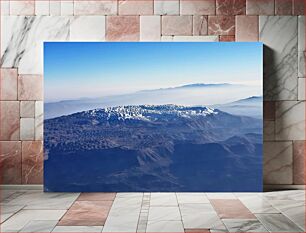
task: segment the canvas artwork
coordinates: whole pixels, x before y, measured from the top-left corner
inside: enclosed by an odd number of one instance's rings
[[[44,87],[45,93],[44,118],[44,183],[45,191],[71,191],[140,192],[144,191],[161,192],[173,191],[182,192],[221,192],[234,191],[239,192],[262,191],[262,134],[263,116],[262,107],[263,47],[262,43],[162,42],[143,43],[121,42],[44,42]]]

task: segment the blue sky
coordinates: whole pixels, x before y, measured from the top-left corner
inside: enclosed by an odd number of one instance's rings
[[[176,43],[168,42],[161,43],[101,42],[45,42],[44,48],[45,101],[52,101],[85,97],[96,97],[134,92],[139,90],[172,87],[193,83],[244,83],[262,86],[262,43],[222,43],[180,42]]]

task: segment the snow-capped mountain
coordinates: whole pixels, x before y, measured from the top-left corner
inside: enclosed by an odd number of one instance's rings
[[[170,105],[154,105],[124,106],[110,107],[104,108],[85,111],[85,114],[88,114],[94,117],[102,117],[108,120],[112,119],[123,120],[121,121],[130,120],[139,120],[156,121],[160,119],[160,118],[167,119],[170,117],[179,117],[188,118],[198,116],[205,116],[213,114],[218,114],[218,111],[208,107],[188,107],[169,104]]]

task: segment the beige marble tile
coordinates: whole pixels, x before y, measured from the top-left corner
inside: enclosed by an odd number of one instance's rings
[[[140,16],[140,41],[160,41],[161,35],[161,17],[159,16]]]
[[[0,207],[1,208],[0,223],[1,223],[5,221],[13,215],[19,211],[25,206],[23,205],[15,205],[1,204]],[[1,195],[3,195],[2,193]]]
[[[33,0],[11,0],[10,3],[10,15],[34,15],[35,11],[35,1]]]
[[[35,140],[43,140],[43,122],[44,118],[43,113],[43,101],[35,101]]]
[[[274,141],[275,139],[275,121],[271,121],[265,120],[263,124],[263,130],[264,134],[263,137],[264,141]]]
[[[298,78],[298,100],[306,100],[305,97],[305,88],[306,90],[305,78]]]
[[[276,119],[275,124],[276,140],[305,140],[305,102],[293,101],[277,101],[276,104]]]
[[[74,9],[73,11],[74,5],[74,1],[72,0],[62,0],[61,3],[61,15],[64,16],[69,16],[74,14]]]
[[[46,16],[50,15],[50,1],[46,0],[36,0],[35,3],[35,14],[36,16],[43,15],[48,15]]]
[[[35,101],[20,101],[20,117],[25,118],[34,118],[35,114]]]
[[[206,35],[208,34],[208,20],[207,16],[194,15],[193,18],[193,35],[197,36]]]
[[[118,0],[118,4],[119,10],[118,8],[119,15],[152,15],[153,13],[153,0]]]
[[[50,0],[50,15],[53,16],[60,16],[61,14],[61,1],[54,1]]]
[[[178,206],[150,206],[149,210],[148,221],[180,221],[181,219],[180,211]]]
[[[270,232],[257,220],[250,220],[232,219],[224,219],[223,221],[229,232]]]
[[[154,14],[157,15],[179,15],[179,0],[155,0],[154,3]]]
[[[78,16],[74,17],[71,21],[70,28],[70,41],[105,41],[105,16]]]
[[[140,27],[139,16],[107,16],[106,21],[106,40],[109,41],[139,41],[140,31]]]
[[[246,14],[249,15],[274,15],[274,0],[246,0]]]
[[[10,1],[8,0],[3,0],[5,1],[0,1],[1,7],[1,14],[2,16],[9,15],[10,13]]]
[[[162,16],[162,35],[172,35],[183,36],[192,35],[192,16]]]
[[[2,172],[1,173],[2,178],[1,182],[4,184],[21,184],[21,142],[19,141],[0,141],[0,163]],[[2,191],[1,190],[2,195],[4,195]]]
[[[6,141],[15,140],[19,140],[20,136],[20,112],[19,101],[1,101],[0,108],[0,113],[1,111],[0,118],[0,129],[1,127],[0,134],[0,140]]]
[[[22,180],[23,184],[42,184],[43,178],[43,145],[42,141],[23,141],[22,144]]]
[[[103,228],[103,226],[56,226],[53,230],[52,232],[56,233],[61,232],[69,232],[74,233],[78,232],[87,233],[91,232],[94,233],[101,232]]]
[[[216,5],[215,0],[203,0],[199,1],[189,0],[183,0],[181,1],[180,2],[180,14],[183,15],[214,15],[216,11]]]
[[[0,75],[0,100],[17,100],[17,69],[4,69],[4,68],[0,70],[1,74]]]
[[[28,232],[26,233],[35,232],[51,232],[54,228],[58,222],[57,220],[31,220],[33,221],[29,221],[20,231],[21,232]]]
[[[305,141],[293,141],[293,183],[296,184],[301,184],[299,185],[305,184]]]
[[[150,202],[150,206],[178,206],[177,198],[176,197],[175,193],[152,193],[151,196]]]
[[[264,142],[264,152],[263,161],[264,165],[263,169],[264,177],[264,184],[292,184],[293,182],[292,172],[293,168],[292,147],[292,141],[286,142]]]
[[[20,121],[20,139],[23,140],[34,140],[35,136],[34,122],[34,118],[21,118]]]
[[[43,79],[41,75],[19,75],[18,78],[18,99],[21,100],[42,100],[43,98]]]
[[[74,3],[74,15],[116,15],[117,13],[117,0],[106,0],[102,1],[96,0],[89,1],[81,0],[75,0]]]
[[[305,78],[305,58],[306,54],[305,49],[305,16],[298,16],[298,77]]]
[[[236,16],[236,28],[235,26],[236,32],[236,41],[242,41],[240,42],[246,41],[244,42],[253,41],[258,41],[259,33],[258,24],[259,20],[258,16]]]

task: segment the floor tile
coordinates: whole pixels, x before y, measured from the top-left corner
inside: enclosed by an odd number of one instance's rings
[[[116,195],[116,193],[81,193],[77,200],[78,201],[113,201],[115,199]]]
[[[178,206],[177,198],[176,197],[175,193],[153,193],[151,194],[151,198],[150,205],[153,206]]]
[[[8,204],[17,205],[26,205],[25,209],[68,209],[73,203],[77,198],[79,195],[79,193],[45,193],[39,190],[34,190],[36,191],[30,191],[26,192],[18,197],[9,202],[8,203]]]
[[[263,197],[266,199],[271,200],[290,200],[305,201],[305,191],[301,190],[291,190],[289,191],[281,191],[271,192],[263,193]]]
[[[284,200],[270,200],[270,203],[284,215],[287,217],[297,225],[304,230],[305,228],[305,203],[304,201]]]
[[[1,226],[1,230],[4,232],[11,232],[20,231],[27,224],[31,221],[36,220],[58,220],[65,214],[66,210],[22,210],[17,213],[4,222]]]
[[[272,232],[303,232],[301,228],[300,228],[290,220],[288,218],[281,214],[256,214],[256,216],[260,222],[264,225],[265,228]]]
[[[208,233],[211,231],[208,229],[185,229],[185,233]]]
[[[256,217],[242,204],[240,200],[236,199],[210,199],[211,203],[221,219],[225,218],[232,219],[255,219]]]
[[[181,221],[149,221],[147,227],[146,231],[147,233],[162,232],[173,232],[178,233],[182,232],[183,233],[184,231],[183,225]]]
[[[104,225],[105,222],[112,204],[112,201],[76,201],[71,207],[60,221],[58,225],[65,226],[95,226]]]
[[[216,212],[213,207],[210,203],[208,204],[201,204],[203,203],[198,204],[194,204],[184,203],[186,204],[181,204],[179,205],[180,209],[180,211],[186,215],[193,215],[195,213],[199,213],[199,214],[203,213],[212,212],[216,213]]]
[[[279,213],[281,212],[277,210],[267,201],[258,196],[248,196],[250,197],[243,196],[245,197],[240,197],[239,200],[253,213]]]
[[[249,220],[231,219],[223,219],[223,222],[229,231],[230,232],[268,232],[266,228],[257,220]]]
[[[87,233],[92,232],[94,233],[101,232],[103,228],[103,226],[56,226],[53,230],[52,232],[58,233],[67,232],[71,232],[73,233],[78,232]]]
[[[116,198],[129,198],[142,197],[143,195],[143,193],[139,192],[120,192],[122,193],[117,193],[116,196]]]
[[[204,193],[176,193],[178,203],[210,203],[207,197]]]
[[[54,228],[56,225],[58,221],[54,220],[53,221],[41,220],[35,220],[31,221],[26,225],[22,228],[20,232],[51,232]]]
[[[2,204],[0,207],[1,212],[0,215],[1,223],[5,221],[19,211],[25,206],[23,205],[14,205]]]
[[[206,193],[206,195],[208,198],[209,199],[236,199],[236,196],[232,193]]]
[[[137,225],[139,218],[141,207],[141,202],[139,203],[134,201],[134,203],[129,205],[124,205],[128,198],[116,198],[112,207],[110,211],[107,219],[103,228],[103,232],[133,232],[135,233],[137,230]],[[122,201],[118,201],[118,199],[122,199]],[[117,203],[116,205],[114,204]]]
[[[181,216],[180,214],[179,207],[165,206],[159,207],[161,206],[154,206],[149,208],[149,212],[148,221],[166,221],[177,220],[181,220]]]

